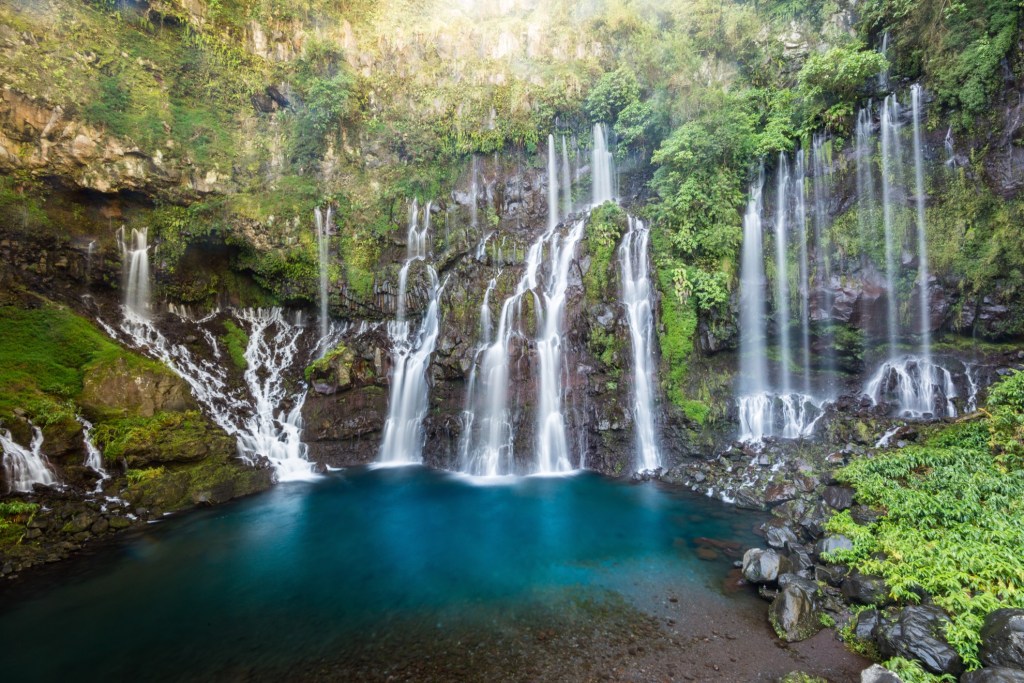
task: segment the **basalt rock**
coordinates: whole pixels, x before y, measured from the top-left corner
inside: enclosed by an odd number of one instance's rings
[[[776,581],[780,573],[788,567],[788,562],[774,550],[770,549],[766,550],[757,548],[753,548],[745,552],[743,559],[743,574],[747,581],[754,583],[766,583]]]
[[[780,592],[769,608],[769,619],[779,637],[788,642],[804,640],[816,634],[822,627],[816,611],[816,597],[818,590],[815,582],[789,574],[779,576]]]
[[[999,609],[987,615],[980,633],[981,637],[980,659],[987,666],[998,666],[1024,670],[1024,609]]]
[[[855,603],[867,605],[882,605],[890,601],[890,591],[884,580],[880,577],[864,575],[854,570],[842,583],[841,589],[844,598]]]
[[[1024,670],[1001,667],[994,667],[980,669],[966,673],[960,677],[959,683],[1024,683]]]
[[[902,679],[897,675],[878,664],[875,664],[861,672],[860,683],[903,683]]]
[[[949,620],[945,613],[936,606],[910,606],[904,608],[894,620],[884,620],[878,629],[878,645],[880,653],[887,658],[899,656],[905,658],[919,660],[926,670],[936,675],[949,674],[956,676],[963,672],[963,663],[959,655],[948,643],[942,634],[944,626]]]

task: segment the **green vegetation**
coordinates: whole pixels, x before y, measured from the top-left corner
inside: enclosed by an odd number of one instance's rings
[[[234,442],[221,431],[211,426],[210,422],[198,411],[181,412],[160,412],[150,417],[141,416],[110,419],[96,425],[94,432],[94,442],[103,453],[105,461],[115,462],[125,458],[130,468],[140,468],[152,463],[198,460],[221,447],[232,450]]]
[[[942,105],[949,108],[953,121],[960,129],[979,130],[978,124],[990,116],[1003,81],[1004,65],[1013,65],[1019,77],[1022,63],[1012,59],[1024,20],[1024,10],[1018,0],[956,0],[944,3],[916,2],[905,0],[868,0],[860,10],[862,32],[879,40],[886,31],[890,36],[890,54],[895,55],[895,66],[899,73],[912,78],[924,77]]]
[[[249,340],[248,334],[231,320],[225,320],[223,325],[225,329],[225,334],[220,337],[221,341],[224,345],[232,361],[238,369],[244,370],[249,366],[245,355]]]
[[[827,523],[830,531],[848,536],[854,543],[853,550],[835,552],[834,560],[849,564],[864,573],[883,576],[897,600],[918,603],[922,590],[952,616],[946,637],[971,668],[978,666],[979,630],[986,614],[1001,607],[1024,607],[1024,560],[1019,549],[1024,546],[1024,473],[1019,456],[1024,442],[1024,373],[1014,373],[992,389],[985,419],[959,423],[938,432],[923,445],[878,454],[875,458],[858,460],[839,472],[838,478],[856,487],[858,501],[885,511],[884,517],[869,526],[856,525],[848,511],[836,515]]]
[[[164,368],[160,364],[124,350],[84,319],[63,308],[40,301],[37,308],[0,307],[0,420],[11,417],[15,409],[21,408],[34,423],[44,426],[73,421],[76,411],[74,400],[82,393],[84,372],[90,367],[122,360],[131,367],[150,370]]]
[[[616,292],[609,287],[615,282],[615,270],[612,264],[619,243],[626,228],[626,213],[614,203],[608,202],[593,210],[586,225],[584,239],[584,247],[591,260],[589,268],[584,277],[584,285],[588,301],[595,302],[607,301],[616,296]]]
[[[38,504],[16,500],[0,502],[0,547],[20,542],[25,531],[27,525],[32,519],[39,508]]]

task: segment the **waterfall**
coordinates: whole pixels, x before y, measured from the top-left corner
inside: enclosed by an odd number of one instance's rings
[[[122,256],[122,286],[124,290],[124,305],[128,313],[140,319],[148,319],[150,314],[150,301],[151,289],[149,269],[148,236],[148,228],[132,229],[130,239],[126,239],[126,234],[123,226],[118,233],[118,240]]]
[[[43,434],[38,427],[33,426],[33,436],[30,447],[26,449],[13,440],[11,432],[7,430],[0,430],[0,450],[3,456],[2,461],[6,480],[10,491],[19,492],[31,492],[35,484],[50,486],[58,482],[42,452]]]
[[[415,334],[410,323],[406,318],[406,295],[408,272],[413,263],[426,260],[432,203],[427,203],[422,222],[422,227],[418,227],[418,203],[414,200],[410,213],[407,242],[407,258],[401,269],[396,319],[388,323],[388,336],[392,343],[392,370],[389,399],[389,413],[385,424],[379,459],[383,464],[422,463],[423,423],[427,413],[429,396],[428,373],[431,359],[440,331],[440,295],[443,288],[433,267],[427,264],[426,269],[430,282],[428,307]]]
[[[880,115],[882,211],[885,239],[888,355],[865,385],[864,392],[875,405],[886,403],[895,405],[900,415],[913,418],[956,415],[957,390],[951,372],[933,359],[931,349],[929,271],[925,201],[924,157],[921,124],[923,91],[919,84],[911,87],[912,146],[914,175],[913,186],[917,240],[917,296],[918,318],[914,325],[919,334],[917,353],[900,355],[897,348],[899,335],[897,278],[899,274],[898,254],[903,250],[903,235],[896,232],[901,223],[894,214],[902,209],[911,190],[905,178],[900,119],[900,107],[895,94],[885,97]],[[863,109],[858,119],[858,180],[861,205],[873,203],[873,183],[869,164],[862,171],[860,158],[870,156],[870,119]]]
[[[878,74],[878,84],[879,90],[884,91],[888,90],[889,78],[889,69],[888,65]],[[889,32],[885,31],[883,34],[882,41],[879,52],[883,58],[888,58],[888,47],[890,36]]]
[[[890,359],[895,358],[897,349],[898,329],[896,279],[896,241],[893,211],[897,201],[895,184],[902,178],[902,160],[899,133],[899,106],[895,95],[889,95],[883,102],[880,125],[881,133],[883,226],[885,237],[885,262],[887,305],[887,329]]]
[[[866,107],[858,111],[856,127],[856,184],[859,238],[862,251],[862,266],[866,265],[867,257],[864,250],[869,242],[869,236],[875,225],[874,215],[875,207],[874,182],[872,177],[871,162],[873,151],[872,125],[870,109]]]
[[[929,275],[927,244],[924,188],[923,152],[921,134],[921,86],[916,84],[911,88],[912,100],[914,165],[915,169],[916,221],[918,252],[918,276],[920,319],[920,354],[927,362],[931,360]]]
[[[827,205],[831,194],[831,161],[828,157],[827,148],[828,140],[821,135],[813,135],[812,140],[812,160],[813,164],[812,185],[815,245],[815,280],[818,284],[820,303],[820,308],[825,312],[821,323],[828,323],[832,315],[833,301],[831,286],[832,281],[830,247],[826,236],[830,224]],[[820,364],[827,374],[832,375],[835,370],[835,345],[830,330]]]
[[[307,449],[301,441],[301,410],[306,391],[304,383],[290,392],[285,380],[299,362],[299,341],[304,329],[288,322],[280,308],[236,310],[233,314],[249,335],[244,356],[248,365],[243,377],[245,387],[233,388],[227,372],[223,366],[195,357],[189,347],[169,341],[151,321],[127,317],[118,331],[99,320],[108,334],[162,361],[189,384],[193,394],[215,423],[235,438],[239,457],[252,465],[264,458],[273,466],[277,481],[309,479],[315,476],[312,463],[307,460]],[[201,326],[218,316],[216,311],[196,321],[182,320],[195,326],[217,357],[216,338]],[[287,402],[292,406],[287,411],[282,408]]]
[[[90,240],[87,246],[86,268],[85,279],[87,284],[91,283],[92,279],[92,263],[96,244],[95,240]]]
[[[806,183],[805,172],[805,154],[801,149],[795,153],[794,206],[794,217],[797,228],[797,237],[799,244],[799,278],[801,337],[801,360],[804,372],[803,377],[803,390],[805,395],[810,395],[811,391],[810,317],[810,280],[807,244],[808,239],[805,194]]]
[[[784,356],[778,391],[773,390],[769,383],[766,314],[767,285],[764,268],[763,239],[763,199],[764,169],[760,170],[757,180],[752,184],[743,223],[744,229],[741,264],[740,319],[740,371],[737,404],[739,415],[741,441],[756,442],[770,436],[778,435],[784,438],[796,438],[810,435],[821,414],[821,403],[807,392],[792,393],[788,358],[791,353],[788,331],[783,343],[781,330],[789,324],[788,313],[788,280],[786,260],[787,189],[789,185],[788,165],[783,158],[779,169],[776,248],[777,267],[782,275],[776,278],[776,311],[780,332],[780,346]],[[803,214],[802,187],[794,195],[794,212],[803,237],[807,236]],[[801,270],[806,271],[806,252],[802,251]],[[798,177],[802,177],[803,169],[798,157]],[[809,377],[805,377],[805,385],[809,385]],[[803,351],[809,355],[809,346]]]
[[[592,160],[591,164],[592,182],[592,206],[598,206],[608,201],[615,201],[615,196],[613,185],[613,157],[608,148],[607,131],[604,123],[596,123],[593,128]]]
[[[784,154],[780,152],[777,176],[776,213],[775,226],[776,275],[775,314],[778,331],[781,362],[779,387],[783,395],[789,395],[791,388],[791,373],[790,318],[789,297],[787,215],[790,178],[788,163]]]
[[[951,169],[955,169],[957,165],[954,143],[954,139],[951,126],[949,126],[944,141],[944,146],[946,153],[946,157],[945,165]]]
[[[244,355],[247,363],[244,379],[254,403],[254,409],[247,418],[237,436],[240,456],[253,462],[259,456],[265,457],[273,464],[278,481],[307,480],[313,473],[306,446],[301,440],[302,430],[301,410],[306,396],[305,387],[290,397],[285,384],[285,372],[294,366],[298,350],[298,342],[303,330],[286,322],[280,308],[268,309],[244,309],[238,312],[239,318],[249,324],[249,341]],[[289,399],[293,402],[290,411],[277,410]]]
[[[582,235],[585,221],[580,220],[571,228],[563,243],[557,234],[552,235],[550,242],[550,271],[538,315],[538,326],[540,333],[536,341],[540,380],[538,403],[538,460],[537,473],[552,473],[570,471],[572,467],[568,455],[568,447],[563,410],[562,363],[563,352],[562,321],[568,284],[568,273],[570,264]]]
[[[547,177],[548,181],[548,230],[553,229],[559,222],[558,208],[559,202],[558,169],[558,162],[556,156],[555,144],[553,135],[549,133],[548,140]]]
[[[319,279],[320,329],[321,340],[328,338],[329,329],[328,300],[329,239],[333,214],[333,207],[328,207],[324,212],[317,206],[314,211],[318,243]]]
[[[571,215],[573,210],[572,193],[572,177],[565,135],[561,136],[561,162],[562,184],[562,212],[564,217]]]
[[[766,355],[765,302],[766,283],[763,265],[762,228],[762,198],[764,179],[764,171],[762,166],[755,182],[750,187],[747,207],[743,220],[743,236],[740,277],[740,344],[739,411],[741,440],[756,441],[771,433],[772,416],[770,399],[767,394],[768,384]]]
[[[653,412],[654,404],[653,378],[655,372],[654,349],[654,323],[652,293],[649,274],[648,249],[649,232],[640,219],[629,216],[629,228],[618,250],[622,283],[622,298],[630,331],[633,353],[633,408],[636,431],[637,454],[636,471],[653,471],[663,466],[656,438]]]

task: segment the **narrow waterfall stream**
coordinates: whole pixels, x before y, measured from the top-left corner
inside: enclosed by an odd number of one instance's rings
[[[432,203],[426,204],[421,223],[419,217],[418,202],[414,201],[410,211],[407,238],[407,258],[400,271],[396,318],[388,324],[388,335],[392,345],[392,370],[387,419],[385,424],[378,462],[390,464],[422,463],[423,423],[427,413],[429,396],[428,375],[430,362],[440,330],[440,297],[443,287],[433,266],[426,264],[425,269],[429,279],[429,301],[419,326],[414,333],[406,311],[409,272],[414,263],[427,260]]]
[[[321,343],[322,345],[329,335],[330,323],[328,311],[329,263],[329,239],[332,229],[333,207],[328,207],[325,211],[316,206],[314,214],[317,233],[318,251],[318,258],[320,331]]]
[[[637,454],[635,465],[637,471],[655,471],[663,465],[655,429],[654,408],[655,401],[654,382],[656,369],[654,354],[655,337],[652,290],[649,272],[649,231],[640,219],[629,216],[628,221],[629,228],[618,250],[622,284],[622,297],[630,333],[632,349],[633,412],[635,427]]]

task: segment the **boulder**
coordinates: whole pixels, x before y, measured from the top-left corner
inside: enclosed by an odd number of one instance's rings
[[[853,542],[845,536],[841,535],[830,535],[819,540],[815,545],[815,551],[816,555],[820,556],[827,553],[832,553],[838,550],[853,550]]]
[[[822,627],[816,608],[817,586],[815,582],[792,574],[783,574],[779,580],[781,590],[769,609],[769,619],[778,636],[788,642],[792,642],[804,640],[816,634]]]
[[[870,667],[862,671],[860,679],[861,683],[902,683],[902,679],[899,676],[878,664],[874,664]]]
[[[853,488],[842,486],[828,486],[823,490],[822,497],[826,504],[836,510],[845,510],[852,507],[855,492]]]
[[[926,670],[936,675],[949,674],[956,676],[962,672],[963,664],[959,655],[948,643],[942,634],[944,626],[948,621],[948,617],[940,608],[933,606],[910,606],[903,609],[893,621],[883,621],[878,630],[878,644],[880,652],[884,658],[899,657],[918,660]]]
[[[841,588],[843,596],[849,601],[867,605],[882,605],[889,601],[890,591],[884,580],[880,577],[862,574],[854,570],[843,582]]]
[[[752,583],[767,583],[776,581],[780,573],[783,559],[774,549],[766,549],[754,548],[747,551],[743,557],[743,574],[745,579]]]
[[[966,673],[959,679],[960,683],[1024,683],[1024,671],[1005,667],[993,667],[976,670]]]
[[[797,542],[797,537],[784,521],[779,519],[771,519],[762,526],[766,541],[771,548],[784,548],[788,544],[792,544]]]
[[[988,667],[1006,667],[1024,670],[1024,609],[999,609],[987,615],[980,633],[982,642],[979,655],[982,662]]]
[[[858,640],[869,642],[873,642],[878,628],[881,623],[881,615],[876,609],[868,609],[857,614],[853,629],[854,634]]]

